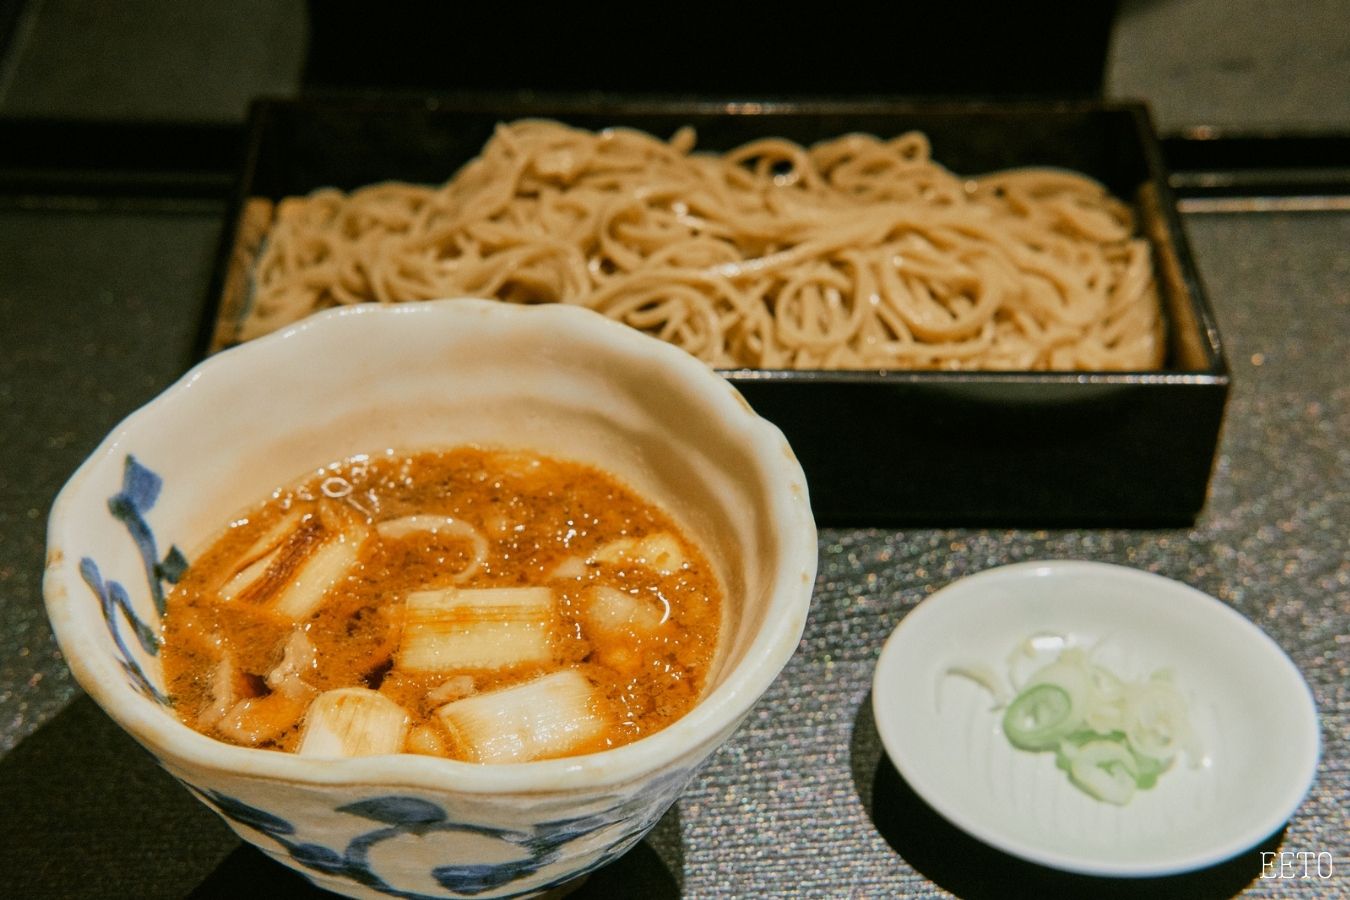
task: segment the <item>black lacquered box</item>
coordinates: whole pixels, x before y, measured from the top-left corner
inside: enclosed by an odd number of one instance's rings
[[[479,152],[498,122],[528,117],[550,118],[589,129],[628,125],[666,138],[684,124],[696,127],[701,150],[727,150],[756,138],[777,136],[808,144],[856,131],[887,137],[918,129],[929,135],[935,160],[963,176],[1019,166],[1055,166],[1084,172],[1134,204],[1142,231],[1151,243],[1166,316],[1167,352],[1162,370],[1112,373],[728,370],[724,373],[758,411],[785,431],[806,472],[817,517],[823,525],[1171,525],[1191,523],[1204,504],[1229,386],[1229,374],[1215,322],[1185,240],[1147,110],[1140,104],[1095,102],[979,103],[674,101],[596,98],[319,99],[257,102],[251,114],[248,152],[218,256],[202,343],[203,353],[228,345],[249,297],[249,277],[273,202],[328,186],[346,189],[385,180],[440,184]]]

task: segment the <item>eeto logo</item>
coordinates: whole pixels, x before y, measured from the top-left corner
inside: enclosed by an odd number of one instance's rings
[[[1332,853],[1325,851],[1320,852],[1304,851],[1287,851],[1273,852],[1265,851],[1261,853],[1262,859],[1261,879],[1296,879],[1300,880],[1329,879],[1334,875],[1334,863]]]

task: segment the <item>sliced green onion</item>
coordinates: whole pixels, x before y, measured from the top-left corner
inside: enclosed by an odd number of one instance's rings
[[[1149,789],[1156,785],[1158,777],[1169,767],[1168,761],[1160,760],[1154,757],[1143,755],[1136,752],[1134,754],[1138,769],[1135,775],[1136,785],[1139,789]]]
[[[1109,740],[1094,740],[1075,748],[1072,744],[1065,745],[1072,750],[1065,752],[1069,765],[1068,770],[1071,781],[1094,798],[1117,805],[1123,805],[1129,802],[1138,786],[1137,781],[1138,766],[1135,757],[1124,743]]]
[[[1152,679],[1138,687],[1129,698],[1127,736],[1132,746],[1140,753],[1164,759],[1171,759],[1186,740],[1189,728],[1184,700],[1167,680]]]
[[[1079,724],[1069,693],[1056,684],[1041,683],[1030,686],[1019,694],[1008,707],[1003,718],[1003,730],[1012,744],[1021,749],[1035,751],[1055,749]]]
[[[1183,750],[1193,761],[1201,752],[1189,721],[1186,701],[1164,670],[1138,682],[1126,681],[1091,660],[1083,649],[1065,646],[1060,638],[1060,650],[1055,658],[1030,674],[1004,711],[1001,727],[1012,746],[1025,751],[1054,751],[1057,766],[1067,773],[1072,783],[1095,799],[1118,805],[1127,804],[1137,790],[1152,788]],[[1051,636],[1039,635],[1022,642],[1009,656],[1010,678],[1016,686],[1016,663],[1034,656]],[[967,677],[999,696],[1002,691],[983,666],[950,666],[945,674]]]
[[[1008,692],[999,681],[995,672],[988,666],[978,664],[950,665],[946,670],[944,674],[965,678],[989,692],[994,700],[993,709],[999,709],[1006,705],[1009,699]]]

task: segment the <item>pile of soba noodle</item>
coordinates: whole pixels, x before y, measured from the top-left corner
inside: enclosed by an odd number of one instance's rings
[[[695,132],[682,128],[668,143],[632,130],[585,131],[533,119],[499,126],[479,156],[441,187],[384,182],[346,194],[330,189],[282,202],[256,267],[251,308],[239,337],[255,337],[324,307],[372,301],[387,303],[459,296],[493,297],[517,303],[563,302],[585,306],[664,339],[719,367],[897,369],[1140,369],[1161,363],[1160,314],[1148,244],[1135,236],[1130,210],[1087,176],[1054,169],[1021,169],[962,179],[931,160],[927,137],[914,131],[887,141],[855,133],[806,148],[780,138],[759,140],[722,155],[694,153]]]

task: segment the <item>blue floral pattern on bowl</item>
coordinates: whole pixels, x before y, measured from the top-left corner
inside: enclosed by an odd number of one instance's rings
[[[379,824],[349,840],[341,850],[304,838],[289,820],[221,792],[187,785],[197,796],[234,824],[263,834],[280,846],[294,864],[319,874],[342,879],[386,895],[411,900],[431,900],[436,896],[397,888],[377,872],[370,855],[379,844],[406,836],[420,837],[437,832],[460,832],[498,841],[525,856],[501,863],[441,864],[431,868],[430,877],[452,895],[470,897],[496,891],[533,878],[562,857],[567,847],[603,829],[621,826],[621,832],[608,838],[607,848],[585,867],[537,881],[517,891],[492,894],[499,898],[527,897],[562,885],[615,860],[641,839],[675,801],[694,771],[680,770],[665,774],[639,794],[623,798],[604,811],[540,822],[516,829],[453,820],[439,804],[415,796],[388,794],[338,806],[335,811]]]
[[[109,512],[126,527],[141,557],[156,616],[154,625],[147,623],[137,614],[126,588],[116,580],[105,580],[97,563],[86,555],[80,562],[80,576],[99,600],[106,626],[120,653],[119,662],[136,690],[164,706],[171,705],[169,699],[148,677],[122,634],[121,621],[126,620],[143,651],[151,656],[157,655],[160,644],[158,623],[165,611],[166,583],[173,584],[180,579],[189,562],[177,547],[172,545],[163,559],[159,558],[156,538],[145,517],[158,500],[163,483],[158,475],[129,455],[125,457],[121,490],[107,500]]]

